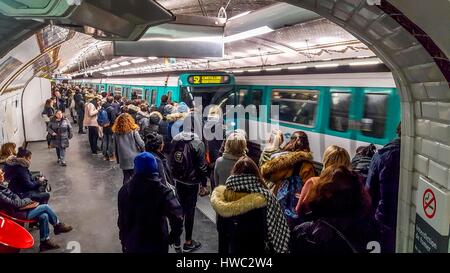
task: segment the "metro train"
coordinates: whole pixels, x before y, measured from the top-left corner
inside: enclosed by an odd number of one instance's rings
[[[324,150],[331,145],[338,145],[347,149],[353,157],[357,147],[371,143],[380,147],[396,137],[396,126],[400,120],[400,99],[391,73],[387,72],[370,73],[308,74],[279,75],[237,76],[225,73],[202,73],[171,75],[164,77],[88,79],[76,80],[73,83],[91,87],[100,92],[104,91],[122,95],[129,98],[133,92],[150,103],[159,105],[162,94],[171,94],[172,101],[185,101],[191,108],[193,104],[192,98],[201,96],[203,105],[216,104],[221,105],[224,110],[226,105],[258,105],[267,106],[239,118],[226,118],[227,129],[244,128],[248,134],[251,148],[262,149],[264,144],[268,139],[270,131],[278,127],[285,135],[287,140],[294,131],[300,130],[307,133],[315,162],[321,162]],[[279,106],[279,112],[272,113],[273,106]]]

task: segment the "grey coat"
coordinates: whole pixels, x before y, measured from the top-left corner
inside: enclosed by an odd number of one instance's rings
[[[236,162],[238,161],[239,157],[234,156],[226,153],[223,154],[223,155],[216,160],[214,170],[214,177],[216,185],[225,185],[225,183],[227,179],[230,175],[233,168]]]
[[[64,118],[59,121],[58,122],[54,116],[50,121],[48,125],[48,131],[51,136],[51,145],[56,148],[65,148],[69,147],[69,139],[71,139],[73,135],[72,132],[72,128],[70,123],[68,119]],[[51,135],[56,132],[56,136]]]
[[[117,160],[122,170],[134,170],[134,160],[136,156],[139,152],[143,151],[145,147],[145,143],[144,142],[139,134],[138,130],[128,133],[114,133],[115,140]]]

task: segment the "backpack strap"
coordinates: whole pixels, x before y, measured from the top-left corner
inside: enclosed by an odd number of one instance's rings
[[[330,228],[335,231],[342,240],[346,242],[346,243],[352,251],[354,253],[358,253],[357,249],[353,246],[353,245],[341,231],[331,224],[323,219],[318,219],[318,221],[319,221],[326,225]]]

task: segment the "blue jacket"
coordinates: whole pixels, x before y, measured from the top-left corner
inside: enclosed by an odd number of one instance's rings
[[[10,156],[6,161],[6,164],[4,168],[5,175],[5,179],[10,182],[8,186],[10,190],[18,195],[22,198],[27,195],[30,191],[35,191],[39,189],[40,183],[33,178],[29,170],[30,165],[29,161],[23,158],[19,158],[14,156]]]
[[[379,150],[372,159],[369,169],[369,171],[366,182],[366,186],[372,198],[372,203],[375,213],[376,220],[389,227],[395,228],[397,217],[397,208],[399,184],[400,162],[400,139],[395,139]]]

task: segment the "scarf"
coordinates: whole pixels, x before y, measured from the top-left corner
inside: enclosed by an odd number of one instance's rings
[[[273,248],[276,253],[287,253],[288,251],[290,235],[290,231],[283,213],[274,195],[259,182],[257,178],[250,174],[245,174],[241,175],[233,175],[228,178],[226,182],[226,186],[227,190],[238,192],[261,193],[266,199],[268,204],[267,207],[267,219],[266,223],[267,227],[269,240]]]

